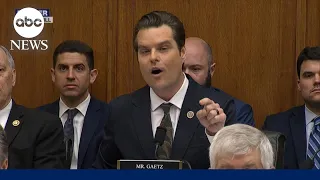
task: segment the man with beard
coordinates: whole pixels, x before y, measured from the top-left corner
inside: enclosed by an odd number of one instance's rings
[[[186,50],[186,55],[183,67],[185,73],[190,75],[195,81],[201,85],[211,88],[218,94],[223,94],[224,97],[233,99],[235,104],[236,112],[236,122],[253,126],[255,126],[255,121],[254,121],[252,108],[250,105],[243,102],[229,95],[221,90],[211,86],[211,79],[214,73],[215,67],[216,64],[214,62],[211,48],[208,43],[201,39],[196,37],[188,37],[185,42]]]
[[[294,107],[284,112],[268,116],[265,121],[263,129],[265,130],[276,131],[280,132],[286,136],[286,143],[284,157],[284,168],[290,169],[305,168],[304,166],[307,159],[311,159],[309,168],[320,169],[320,155],[319,151],[320,145],[320,117],[319,119],[320,111],[320,46],[317,47],[308,47],[304,48],[298,57],[297,62],[297,85],[305,104],[301,106]]]

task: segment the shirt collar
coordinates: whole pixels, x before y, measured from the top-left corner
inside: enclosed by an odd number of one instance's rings
[[[7,114],[11,114],[10,113],[12,106],[12,98],[7,105],[2,109],[0,111],[0,117],[3,115]]]
[[[151,110],[154,111],[163,103],[170,103],[174,105],[180,109],[181,109],[184,99],[185,96],[188,88],[189,82],[184,73],[184,80],[182,85],[177,93],[167,102],[162,99],[154,92],[152,88],[150,88],[150,94],[151,106]]]
[[[0,110],[1,114],[3,112],[8,112],[9,111],[10,113],[12,106],[12,99],[10,99],[9,103],[2,109]]]
[[[309,109],[308,109],[306,105],[305,106],[305,113],[306,125],[307,125],[312,122],[313,119],[317,117],[318,117],[318,115],[314,113]]]
[[[75,108],[79,110],[83,116],[85,116],[90,102],[91,97],[89,93],[87,97],[87,98],[76,107]],[[64,113],[69,109],[74,109],[69,107],[63,102],[63,101],[60,96],[59,105],[59,117],[61,118]]]

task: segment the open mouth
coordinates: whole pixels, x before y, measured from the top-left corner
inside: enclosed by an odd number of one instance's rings
[[[153,68],[151,72],[153,75],[157,75],[161,73],[163,71],[161,69],[157,68]]]

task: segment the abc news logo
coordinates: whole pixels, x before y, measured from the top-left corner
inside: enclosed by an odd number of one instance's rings
[[[33,25],[37,27],[39,27],[43,24],[42,23],[41,19],[35,19],[34,22],[31,18],[30,20],[26,15],[25,18],[26,19],[20,19],[22,18],[17,19],[16,24],[17,27],[32,27]]]
[[[43,30],[45,21],[43,16],[39,10],[32,8],[26,8],[19,10],[16,14],[14,18],[13,25],[16,32],[21,36],[30,40],[10,40],[11,48],[11,50],[17,49],[20,50],[47,50],[48,48],[48,40],[34,40],[30,39],[33,38],[39,35],[42,31]]]

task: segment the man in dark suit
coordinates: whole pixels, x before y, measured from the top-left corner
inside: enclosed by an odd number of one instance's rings
[[[224,126],[226,118],[224,111],[216,101],[220,101],[221,97],[212,94],[210,90],[199,85],[182,72],[182,64],[185,53],[184,43],[185,39],[185,32],[182,22],[175,16],[167,12],[159,11],[155,11],[143,16],[136,25],[134,33],[134,46],[138,56],[138,60],[141,72],[144,79],[148,85],[130,94],[121,96],[109,103],[110,107],[110,114],[107,125],[105,128],[106,139],[101,143],[98,156],[94,166],[96,168],[115,168],[118,159],[168,159],[185,160],[189,162],[192,168],[197,169],[209,169],[209,163],[208,148],[216,132]],[[159,126],[167,130],[164,142],[156,151],[156,146],[153,140]],[[228,102],[224,102],[229,108],[233,108],[233,101]],[[234,117],[234,113],[227,117],[231,122]]]
[[[69,40],[63,42],[57,46],[53,55],[53,67],[51,70],[52,80],[57,88],[60,92],[60,99],[50,104],[44,105],[40,109],[59,116],[64,125],[65,139],[67,151],[67,157],[66,167],[73,169],[84,169],[91,168],[96,156],[101,141],[103,137],[103,128],[107,119],[108,109],[107,104],[90,96],[89,89],[90,84],[94,83],[98,73],[97,69],[94,69],[94,56],[92,48],[83,42],[73,40]],[[68,113],[74,110],[74,113]]]
[[[318,143],[314,143],[314,135],[319,136],[319,128],[317,122],[317,118],[320,114],[320,47],[305,47],[298,57],[297,64],[298,84],[298,88],[305,102],[305,105],[294,107],[284,112],[267,116],[262,129],[267,130],[280,132],[286,136],[286,141],[284,157],[284,167],[286,168],[293,169],[302,168],[302,164],[309,158],[314,158],[315,164],[320,157],[320,154],[315,152],[320,149],[320,148]]]
[[[248,104],[244,102],[229,95],[223,91],[217,88],[211,86],[211,79],[215,71],[215,67],[216,63],[214,63],[213,59],[212,50],[209,44],[203,40],[197,37],[190,37],[186,39],[185,48],[186,46],[186,57],[184,63],[183,69],[185,73],[190,75],[193,79],[201,85],[205,86],[209,88],[212,88],[215,93],[223,94],[226,98],[233,99],[235,104],[236,112],[236,122],[238,123],[247,124],[251,126],[255,126],[255,120],[254,122],[252,107]]]
[[[63,163],[65,152],[63,141],[63,132],[62,125],[59,118],[48,113],[26,108],[17,104],[12,100],[11,95],[16,79],[16,73],[14,67],[14,61],[8,50],[2,46],[0,46],[0,125],[5,128],[7,136],[7,141],[9,146],[8,150],[9,154],[8,161],[8,169],[21,169],[64,168]]]

